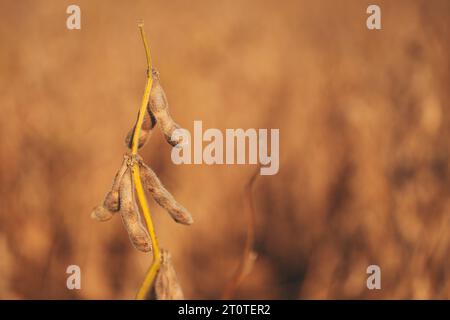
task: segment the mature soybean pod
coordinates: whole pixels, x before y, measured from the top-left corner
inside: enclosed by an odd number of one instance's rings
[[[146,143],[149,139],[151,135],[152,130],[156,124],[156,119],[152,112],[151,112],[149,107],[147,107],[147,111],[144,117],[138,141],[138,148],[140,148],[146,144]],[[125,143],[130,150],[132,146],[132,139],[134,134],[135,126],[128,132],[128,133],[125,139]]]
[[[99,205],[95,207],[91,213],[91,218],[100,221],[107,221],[111,219],[114,213],[108,210],[102,205]]]
[[[122,179],[119,192],[120,194],[120,212],[123,223],[129,235],[131,241],[138,250],[145,252],[151,251],[152,247],[150,238],[145,228],[141,222],[140,215],[135,201],[134,192],[131,175],[131,169],[127,169]]]
[[[127,169],[127,165],[128,157],[126,154],[122,163],[114,178],[112,187],[110,191],[106,195],[102,204],[94,208],[91,214],[91,218],[95,219],[99,221],[106,221],[112,218],[113,214],[119,210],[119,201],[120,203],[119,191],[120,183],[124,174]]]
[[[153,80],[148,107],[150,112],[154,115],[160,128],[164,135],[167,142],[173,146],[175,146],[181,142],[181,137],[177,140],[172,140],[172,134],[175,130],[181,128],[172,118],[169,112],[168,102],[164,91],[160,83],[159,78],[159,73],[154,67],[152,70],[152,76]]]
[[[140,174],[143,184],[145,188],[160,206],[166,210],[176,222],[187,225],[193,224],[193,219],[190,213],[183,206],[178,203],[170,193],[163,185],[151,168],[146,165],[139,156],[138,162],[140,169]]]
[[[127,163],[129,159],[129,155],[124,155],[124,158],[122,163],[114,178],[113,183],[111,190],[106,196],[104,202],[104,207],[110,211],[115,212],[119,210],[120,206],[120,197],[119,193],[120,185],[122,179],[124,175],[127,170]]]
[[[167,250],[163,249],[161,251],[161,264],[155,280],[154,289],[154,297],[158,300],[183,300],[184,296],[174,268],[171,259],[170,253]]]

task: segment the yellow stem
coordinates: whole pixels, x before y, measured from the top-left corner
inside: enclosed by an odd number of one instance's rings
[[[132,142],[132,146],[131,151],[133,155],[136,155],[138,150],[138,140],[140,133],[145,114],[147,105],[148,104],[152,82],[151,68],[152,64],[148,46],[147,43],[144,29],[143,28],[143,23],[140,23],[139,26],[140,32],[143,42],[145,50],[146,55],[148,72],[147,73],[147,81],[145,89],[143,98],[134,132]]]
[[[136,163],[133,167],[132,172],[138,199],[141,206],[144,218],[146,222],[148,231],[153,245],[153,261],[137,294],[136,299],[141,300],[145,299],[150,289],[154,279],[160,266],[160,262],[161,258],[159,247],[157,241],[156,236],[153,225],[152,220],[141,181],[139,172],[139,168]]]
[[[160,259],[161,259],[159,247],[157,241],[151,216],[145,194],[140,177],[139,168],[138,164],[136,162],[132,168],[132,174],[137,196],[147,227],[153,246],[153,261],[137,294],[136,299],[141,300],[145,299],[150,289],[154,279],[160,266]],[[147,74],[147,81],[141,105],[132,140],[131,154],[136,156],[138,149],[138,142],[141,130],[141,129],[149,99],[152,84],[151,65],[151,59],[142,22],[139,26],[141,36],[143,41],[146,54],[148,71]]]

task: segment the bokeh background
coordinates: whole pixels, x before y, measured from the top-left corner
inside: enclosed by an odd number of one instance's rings
[[[133,299],[150,263],[150,256],[133,250],[119,216],[103,224],[89,218],[92,208],[101,202],[126,150],[122,140],[136,118],[145,82],[145,57],[136,22],[143,18],[154,62],[159,71],[175,120],[190,131],[194,120],[202,120],[204,128],[280,128],[280,172],[275,176],[258,176],[253,190],[256,213],[256,251],[260,254],[252,270],[232,297],[257,299],[412,298],[450,298],[450,138],[449,1],[375,1],[382,9],[382,31],[368,31],[365,25],[367,6],[374,1],[132,1],[75,1],[81,8],[81,30],[66,30],[66,8],[74,1],[0,1],[0,299]],[[157,130],[142,154],[176,198],[194,214],[195,224],[189,227],[175,224],[154,202],[150,202],[160,244],[170,251],[187,299],[219,298],[238,264],[245,240],[246,218],[243,201],[243,188],[256,167],[249,165],[174,165],[170,158],[170,147]],[[81,266],[83,289],[71,291],[66,289],[66,267],[72,263]],[[366,289],[366,267],[372,263],[382,267],[382,291]]]

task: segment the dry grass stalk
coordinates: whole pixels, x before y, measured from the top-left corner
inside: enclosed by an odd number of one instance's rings
[[[252,192],[252,188],[256,179],[259,175],[259,169],[258,167],[244,187],[244,204],[245,208],[244,210],[247,214],[248,218],[247,225],[247,235],[243,253],[239,264],[235,272],[222,293],[222,299],[230,299],[244,279],[250,272],[257,258],[257,254],[254,250],[256,217]]]

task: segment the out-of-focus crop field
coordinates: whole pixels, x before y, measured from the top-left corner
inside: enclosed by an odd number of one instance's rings
[[[145,57],[136,22],[143,18],[155,66],[159,69],[173,116],[180,125],[192,131],[193,120],[202,120],[204,128],[280,128],[280,170],[277,175],[257,177],[254,190],[256,214],[256,250],[260,256],[234,297],[251,299],[360,298],[450,298],[450,90],[449,46],[450,2],[445,0],[419,1],[377,1],[382,11],[382,31],[369,31],[366,27],[368,1],[205,1],[76,1],[81,8],[81,30],[66,30],[68,1],[0,1],[0,298],[133,299],[150,262],[149,256],[134,250],[118,216],[103,225],[89,218],[92,208],[102,200],[125,151],[123,138],[135,120],[145,84]],[[173,194],[194,215],[195,223],[190,228],[175,224],[154,202],[150,203],[160,244],[171,252],[186,298],[218,298],[237,265],[245,242],[246,221],[243,212],[242,189],[255,168],[250,165],[173,165],[170,156],[171,149],[157,130],[141,154]],[[71,291],[66,289],[66,267],[72,263],[81,266],[83,289]],[[366,267],[372,263],[382,267],[382,291],[366,289]]]

